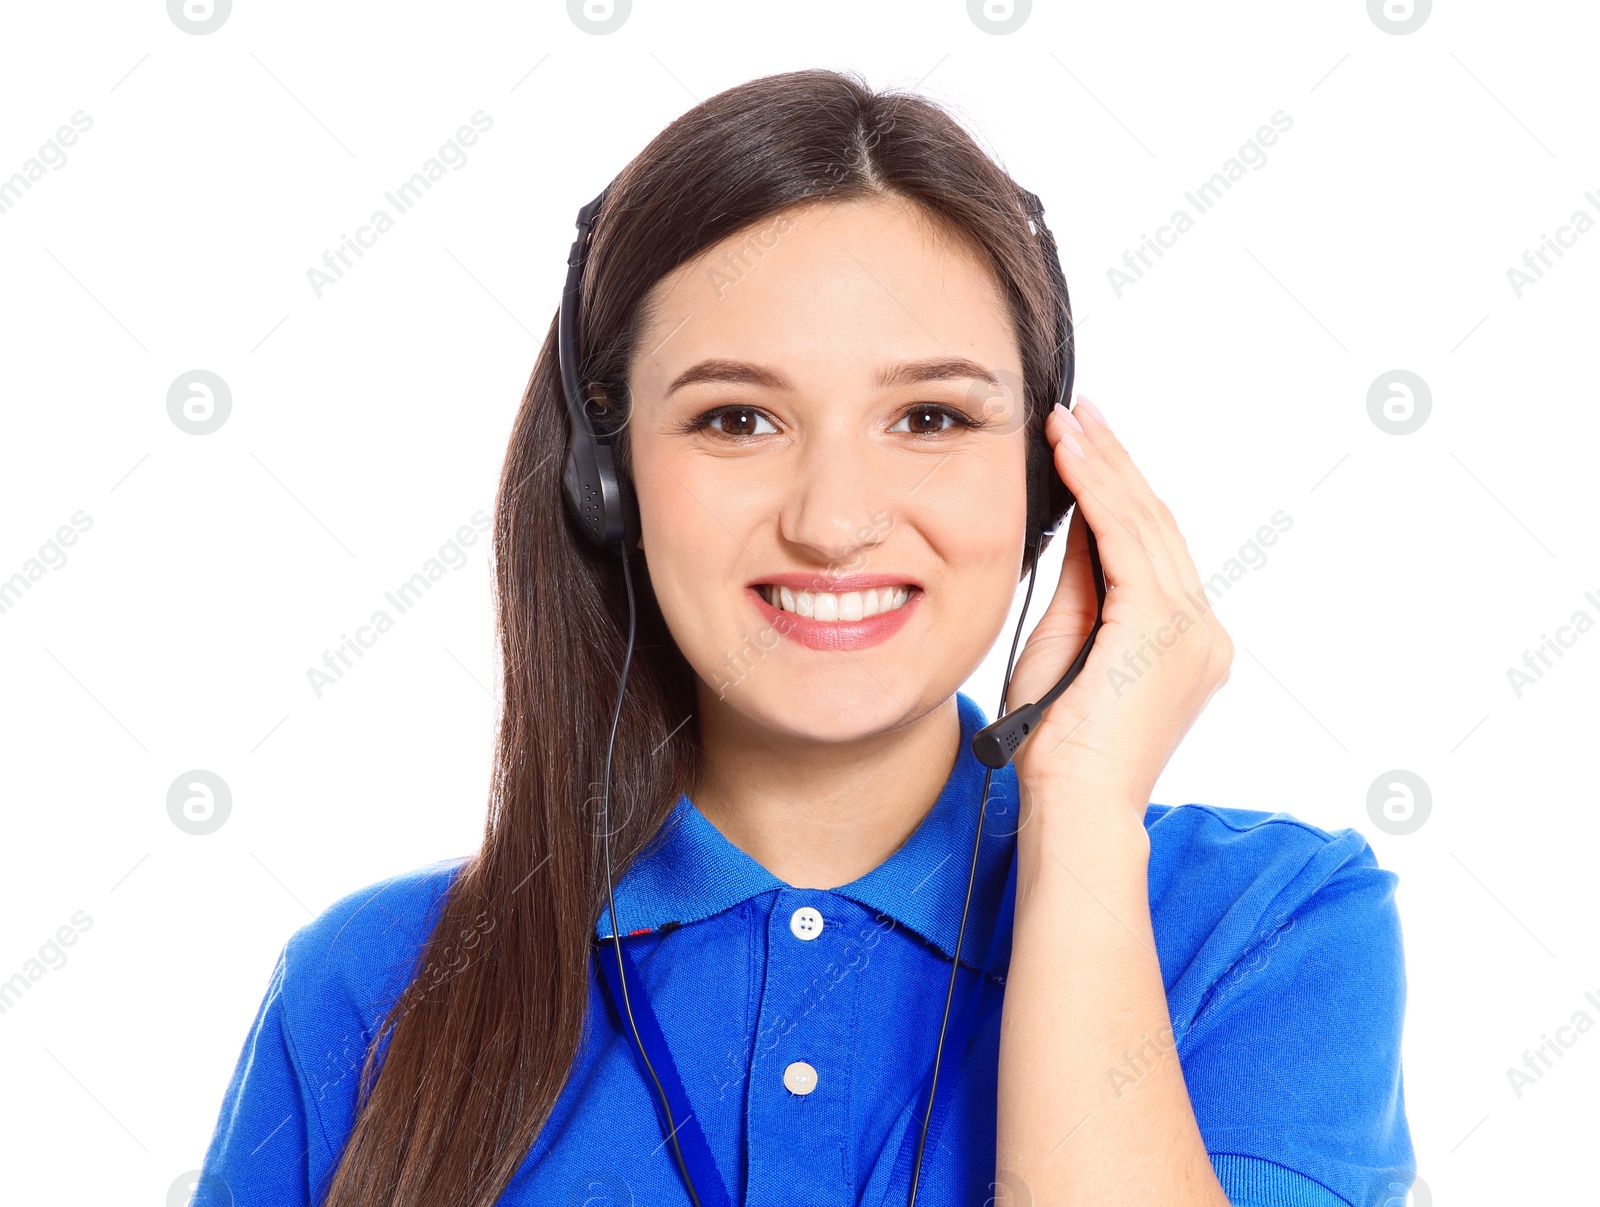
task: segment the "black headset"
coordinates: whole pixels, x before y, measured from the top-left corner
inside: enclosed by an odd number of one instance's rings
[[[668,1143],[693,1203],[701,1204],[681,1152],[667,1094],[643,1050],[622,970],[621,932],[616,917],[610,841],[609,802],[613,751],[634,644],[636,611],[629,556],[640,534],[636,495],[617,465],[610,435],[598,430],[580,379],[578,328],[583,275],[595,221],[615,181],[579,210],[558,319],[559,371],[569,423],[562,477],[563,495],[568,512],[590,541],[621,556],[629,604],[628,642],[608,742],[600,820],[611,929],[622,989],[621,1007],[665,1113]],[[992,774],[1009,763],[1050,706],[1081,673],[1102,623],[1107,586],[1092,528],[1086,534],[1097,601],[1096,621],[1065,674],[1040,700],[1006,711],[1005,703],[1022,626],[1030,603],[1044,538],[1055,534],[1076,503],[1054,466],[1053,454],[1042,434],[1028,453],[1028,544],[1032,551],[1027,590],[1008,658],[998,719],[972,736],[972,750],[986,770],[956,951],[959,956],[968,922]],[[1019,188],[1027,203],[1029,228],[1040,237],[1044,258],[1062,302],[1058,327],[1063,365],[1058,402],[1068,406],[1075,375],[1074,331],[1069,294],[1054,238],[1043,220],[1043,204],[1035,194]],[[955,958],[952,967],[930,1085],[911,1177],[908,1204],[914,1206],[960,960]]]

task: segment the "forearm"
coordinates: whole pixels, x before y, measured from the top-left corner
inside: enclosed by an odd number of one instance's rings
[[[1181,1072],[1153,937],[1147,887],[1148,839],[1139,817],[1144,804],[1072,792],[1057,799],[1033,801],[1020,839],[1018,897],[1001,1027],[997,1164],[1027,1187],[1036,1206],[1149,1203],[1169,1207],[1228,1207],[1207,1157]]]

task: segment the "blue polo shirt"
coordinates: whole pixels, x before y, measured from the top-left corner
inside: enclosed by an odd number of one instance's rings
[[[984,771],[968,744],[988,718],[968,695],[958,694],[961,741],[947,785],[915,833],[881,866],[836,890],[791,888],[729,842],[683,795],[657,840],[616,885],[618,920],[710,1148],[736,1202],[755,1207],[889,1206],[893,1168],[907,1129],[920,1119],[917,1087],[931,1059],[955,948]],[[1148,807],[1150,904],[1173,1030],[1106,1068],[1107,1094],[1125,1094],[1173,1041],[1212,1165],[1235,1207],[1400,1207],[1415,1171],[1399,1068],[1405,986],[1394,880],[1355,830],[1325,832],[1286,815],[1193,805]],[[406,979],[462,859],[422,867],[349,895],[291,936],[281,953],[223,1100],[193,1207],[312,1207],[320,1201],[352,1124],[364,1047]],[[631,1045],[591,966],[588,1021],[571,1078],[499,1204],[688,1205]],[[976,1031],[963,1063],[940,1074],[957,1081],[948,1116],[925,1156],[919,1204],[968,1207],[994,1198],[998,1015]],[[1010,766],[995,773],[957,993],[980,976],[1015,843],[1017,777]],[[802,1061],[816,1073],[809,1092],[792,1092],[784,1071]],[[1008,949],[1004,936],[994,971],[1002,983]],[[609,919],[603,910],[594,934],[609,939]]]

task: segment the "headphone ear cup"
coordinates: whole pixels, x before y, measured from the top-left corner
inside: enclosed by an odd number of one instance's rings
[[[576,441],[569,439],[564,455],[562,478],[563,497],[568,511],[592,541],[592,528],[587,513],[593,493],[590,483],[594,480],[592,473],[586,473],[581,461],[584,459]]]
[[[628,477],[618,469],[617,474],[617,490],[624,545],[630,553],[638,547],[642,538],[637,498]]]
[[[1042,532],[1050,527],[1050,508],[1052,500],[1050,478],[1056,476],[1049,447],[1042,434],[1029,443],[1027,457],[1027,520],[1025,533],[1024,568],[1031,569],[1034,548]]]
[[[620,539],[624,530],[622,502],[610,448],[587,431],[581,430],[570,434],[563,465],[562,482],[563,496],[568,509],[590,541],[604,549]]]
[[[1053,533],[1060,527],[1075,504],[1074,496],[1063,480],[1055,464],[1054,453],[1042,434],[1030,447],[1029,459],[1028,516],[1024,562],[1025,569],[1030,569],[1034,546],[1042,533]]]
[[[1062,523],[1076,503],[1075,498],[1071,491],[1061,479],[1052,462],[1050,466],[1050,484],[1048,492],[1047,515],[1047,527],[1054,530]]]

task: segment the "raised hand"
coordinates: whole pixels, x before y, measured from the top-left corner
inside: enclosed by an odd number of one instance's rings
[[[1045,424],[1058,473],[1079,502],[1068,529],[1066,552],[1057,589],[1019,659],[1011,682],[1008,707],[1036,700],[1063,674],[1094,623],[1095,607],[1085,524],[1092,526],[1108,584],[1103,624],[1082,673],[1052,706],[1014,760],[1019,778],[1034,797],[1120,799],[1141,815],[1162,769],[1214,692],[1228,680],[1234,644],[1209,605],[1185,541],[1166,505],[1157,497],[1095,405],[1080,394],[1075,414],[1057,405]]]

